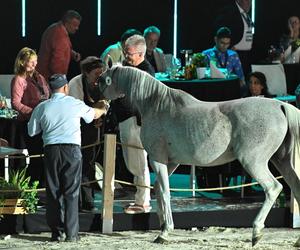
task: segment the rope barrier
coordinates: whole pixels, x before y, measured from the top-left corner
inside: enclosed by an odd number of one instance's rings
[[[252,186],[260,184],[257,182],[253,182],[251,183],[243,184],[239,185],[223,187],[210,188],[194,189],[184,189],[174,188],[170,188],[170,191],[176,192],[180,191],[181,192],[190,192],[195,191],[199,192],[210,191],[215,191],[222,190],[235,189],[239,188]],[[153,189],[155,188],[153,186],[137,185],[128,182],[117,180],[115,180],[115,182],[126,185],[139,187]],[[284,177],[282,176],[279,176],[274,178],[278,179],[282,179]]]
[[[170,191],[175,192],[190,192],[197,191],[195,192],[215,191],[233,189],[252,186],[260,184],[257,182],[252,182],[254,183],[250,183],[232,186],[222,187],[210,188],[192,189],[188,189],[170,188]],[[31,191],[43,192],[47,189],[41,188],[39,189],[15,190],[0,190],[0,193],[4,193],[21,192],[19,191],[26,192],[33,192]],[[139,185],[124,181],[120,180],[115,180],[116,183],[132,186],[144,188],[154,189],[154,187],[152,186]],[[37,154],[39,155],[23,156],[11,156],[10,159],[27,158],[25,157],[34,158],[42,157],[45,155],[43,154]],[[117,142],[116,144],[121,146],[130,147],[141,150],[144,150],[144,148],[137,146],[134,145]],[[98,141],[94,143],[87,145],[81,147],[81,149],[84,149],[92,147],[99,145],[103,143],[103,141]],[[81,186],[85,186],[103,180],[101,179],[97,180],[94,180],[82,183]],[[275,178],[277,179],[281,179],[284,177],[280,176],[279,176]]]
[[[204,192],[224,190],[235,189],[245,187],[254,186],[260,184],[258,182],[254,182],[250,183],[224,187],[208,188],[194,189],[188,189],[170,188],[171,193],[172,192],[190,192],[194,191],[199,192]],[[40,188],[39,189],[35,189],[15,190],[0,190],[0,194],[3,193],[7,193],[26,192],[33,192],[31,191],[43,192],[47,189],[43,188]],[[140,185],[120,180],[115,180],[116,183],[122,184],[130,186],[145,188],[154,189],[154,187],[152,186]],[[99,181],[102,181],[102,179],[97,179],[99,180],[94,180],[82,183],[81,186],[85,186],[89,184],[96,183]],[[282,179],[284,177],[282,176],[279,176],[274,178],[278,179]]]
[[[27,155],[13,156],[9,156],[9,159],[14,159],[29,158],[40,158],[44,157],[44,154],[38,154],[34,155],[29,155],[25,156]],[[99,142],[95,142],[95,143],[83,146],[80,148],[84,150],[85,149],[99,145],[103,143],[103,141],[97,141]]]
[[[14,156],[10,156],[9,159],[13,159],[30,158],[40,158],[44,157],[44,154],[38,154],[34,155],[30,155],[24,156],[26,155]],[[141,150],[144,150],[144,148],[137,146],[129,144],[125,144],[123,143],[117,142],[117,145],[120,145],[126,147],[130,147]],[[81,147],[81,149],[84,149],[82,150],[92,147],[102,144],[103,144],[103,141],[99,141],[97,142],[96,142],[92,144],[86,145]]]

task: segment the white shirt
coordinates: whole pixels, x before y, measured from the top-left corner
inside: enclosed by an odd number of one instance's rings
[[[53,93],[51,98],[39,104],[34,110],[31,116],[30,120],[28,124],[28,134],[32,136],[36,135],[43,131],[42,139],[43,137],[44,146],[54,144],[70,143],[73,144],[81,145],[81,139],[80,120],[82,117],[87,124],[93,121],[95,113],[94,109],[86,105],[81,101],[70,96],[66,96],[65,94],[61,93]]]

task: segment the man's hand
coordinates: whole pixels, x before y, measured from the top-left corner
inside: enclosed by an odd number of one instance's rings
[[[105,108],[100,109],[96,108],[94,108],[95,112],[94,119],[98,119],[99,118],[103,115],[106,115],[107,111]]]
[[[81,54],[73,50],[72,51],[72,58],[75,62],[79,62],[81,59]]]
[[[93,108],[103,109],[103,108],[107,110],[108,110],[110,106],[108,102],[109,101],[103,100],[99,100],[99,101],[93,104]]]
[[[99,118],[103,115],[107,115],[106,114],[110,106],[108,102],[105,100],[101,100],[93,104],[93,107],[95,111],[95,115],[94,119],[98,119]]]

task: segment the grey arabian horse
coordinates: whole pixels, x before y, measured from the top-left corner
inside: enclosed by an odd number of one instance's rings
[[[155,241],[161,243],[168,240],[168,234],[174,227],[170,202],[169,177],[179,164],[187,164],[208,167],[219,165],[238,159],[245,169],[262,187],[265,193],[265,200],[253,224],[252,245],[255,245],[262,236],[265,220],[277,197],[282,190],[282,186],[274,177],[268,169],[269,160],[273,163],[289,185],[300,205],[300,181],[294,169],[293,158],[295,151],[298,155],[300,120],[300,111],[289,104],[270,99],[253,97],[222,102],[203,102],[180,90],[169,88],[143,71],[130,67],[114,66],[103,73],[98,82],[100,91],[106,99],[113,100],[123,95],[127,97],[130,103],[139,110],[142,118],[141,138],[143,145],[149,156],[150,164],[156,174],[155,188],[157,197],[158,207],[157,211],[161,227],[161,231]],[[300,237],[295,244],[300,246]]]

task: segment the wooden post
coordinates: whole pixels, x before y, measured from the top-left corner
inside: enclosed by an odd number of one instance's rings
[[[4,173],[5,181],[9,182],[9,157],[7,154],[4,158]]]
[[[191,165],[190,181],[190,185],[192,190],[192,197],[195,197],[196,181],[195,166],[196,165]]]
[[[116,147],[116,135],[112,134],[104,134],[104,158],[103,162],[104,168],[104,174],[102,198],[102,233],[111,234],[113,230],[113,212],[114,190],[115,169]]]
[[[300,226],[300,218],[299,209],[299,205],[293,195],[293,193],[291,193],[291,201],[290,208],[292,215],[293,220],[292,223],[292,227],[295,228],[299,228]],[[298,145],[295,145],[294,152],[294,162],[295,171],[299,178],[300,174],[300,165],[299,150]]]

